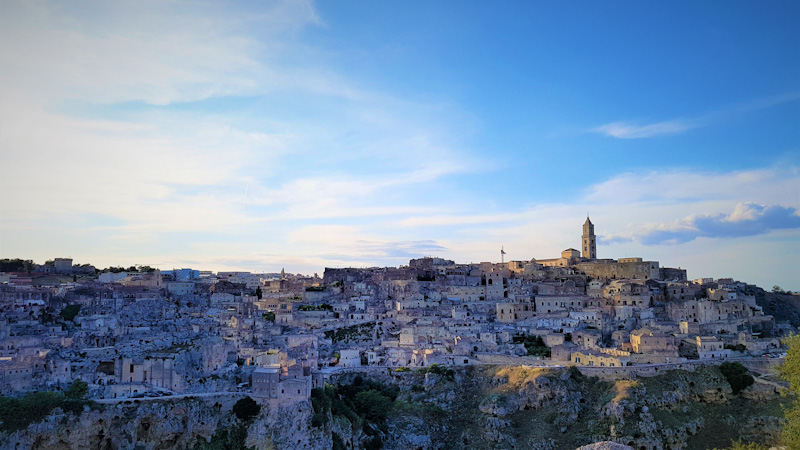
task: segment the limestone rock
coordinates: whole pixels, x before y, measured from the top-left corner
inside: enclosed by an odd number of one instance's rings
[[[595,443],[582,446],[575,450],[635,450],[629,446],[610,441],[603,441]]]

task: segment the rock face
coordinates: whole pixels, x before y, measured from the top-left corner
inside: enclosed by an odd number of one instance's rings
[[[603,441],[579,447],[579,448],[575,450],[634,450],[632,447],[614,442],[608,441]]]
[[[101,410],[85,411],[79,415],[66,414],[57,410],[44,421],[7,436],[0,436],[0,449],[154,449],[186,449],[209,440],[219,428],[233,426],[237,422],[231,410],[236,398],[212,398],[206,399],[188,399],[122,403],[107,406]],[[324,432],[310,428],[311,407],[309,402],[300,402],[293,405],[282,406],[263,404],[261,412],[248,427],[247,445],[258,449],[279,448],[293,448],[316,449],[331,448],[330,433],[326,441]]]
[[[427,449],[462,448],[527,448],[550,449],[577,448],[592,442],[608,441],[594,448],[645,448],[650,450],[725,447],[738,438],[764,443],[773,443],[782,420],[769,414],[780,413],[776,391],[755,387],[739,396],[733,396],[729,385],[716,367],[699,368],[693,372],[671,371],[655,377],[613,382],[588,378],[574,371],[524,367],[507,367],[496,369],[469,368],[457,373],[455,380],[426,386],[425,395],[408,399],[414,406],[414,418],[405,412],[390,418],[392,429],[385,442],[385,448],[409,448],[408,443],[395,436],[427,434],[432,439],[414,447]],[[442,410],[439,416],[419,412],[434,406]]]
[[[645,448],[649,450],[726,447],[735,439],[771,444],[777,437],[783,423],[774,386],[762,383],[736,397],[716,367],[703,368],[692,372],[673,371],[652,378],[611,382],[585,377],[576,371],[523,367],[468,367],[457,370],[452,378],[414,373],[376,375],[378,381],[399,387],[400,392],[383,427],[370,429],[354,425],[345,417],[328,411],[322,426],[312,426],[314,411],[309,400],[291,404],[263,403],[260,414],[246,425],[240,424],[230,410],[239,397],[209,397],[201,399],[162,399],[138,402],[128,401],[75,415],[57,410],[44,421],[12,434],[0,435],[0,449],[188,449],[206,442],[222,430],[243,425],[243,444],[256,449],[301,449],[364,448],[378,436],[386,449],[491,449],[522,448],[552,450],[568,448],[593,449]],[[331,381],[343,384],[353,383],[352,374]]]
[[[95,410],[85,411],[79,415],[66,414],[58,410],[41,423],[31,425],[26,429],[13,434],[4,440],[3,448],[20,448],[43,449],[59,448],[70,449],[91,449],[104,448],[115,449],[142,448],[146,449],[186,447],[192,446],[199,439],[210,438],[223,419],[220,409],[203,402],[182,400],[174,402],[143,402],[139,405],[122,403],[106,407],[101,411]]]

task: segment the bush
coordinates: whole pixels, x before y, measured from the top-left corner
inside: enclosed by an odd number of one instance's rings
[[[82,305],[68,305],[61,311],[60,315],[64,320],[69,321],[73,321],[80,311]]]
[[[254,400],[250,397],[245,397],[245,398],[238,400],[234,406],[233,411],[236,415],[239,420],[244,421],[249,420],[258,415],[261,409],[260,405]]]
[[[719,368],[723,375],[731,386],[734,396],[750,386],[754,383],[754,379],[750,374],[747,368],[737,362],[723,362]]]
[[[451,381],[454,379],[454,371],[445,367],[445,366],[436,363],[432,363],[429,367],[419,369],[419,373],[423,374],[430,373],[436,374],[448,379]]]
[[[85,399],[89,387],[84,381],[76,380],[64,394],[50,391],[29,393],[19,398],[9,397],[0,397],[0,430],[14,431],[26,428],[29,424],[41,422],[52,410],[58,407],[67,412],[78,413],[82,411],[85,405],[93,404]]]
[[[382,439],[379,435],[375,435],[370,439],[365,442],[364,445],[365,450],[378,450],[383,448],[383,443]]]
[[[204,441],[201,439],[199,443],[194,446],[194,450],[207,450],[230,449],[244,449],[247,435],[247,427],[243,424],[226,427],[219,427],[209,441]]]
[[[387,416],[392,407],[393,400],[385,396],[379,390],[369,390],[358,392],[354,397],[353,402],[356,408],[356,412],[363,416],[368,420],[372,422],[382,422]]]
[[[520,334],[512,337],[512,342],[523,344],[527,352],[528,356],[551,357],[551,349],[546,346],[541,336],[533,336]]]
[[[87,397],[88,393],[88,383],[81,380],[75,380],[67,391],[65,391],[64,395],[67,399],[74,400],[83,400]]]
[[[723,348],[743,353],[746,351],[746,346],[742,344],[738,344],[734,345],[726,344]]]
[[[341,438],[337,433],[333,432],[332,434],[333,442],[332,449],[335,450],[344,450],[347,448],[344,442]]]

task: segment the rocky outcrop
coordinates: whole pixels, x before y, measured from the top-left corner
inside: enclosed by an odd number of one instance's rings
[[[143,402],[138,404],[132,402],[106,406],[101,410],[86,410],[78,415],[64,413],[59,408],[44,421],[30,426],[3,439],[2,448],[19,448],[42,449],[60,448],[81,449],[132,449],[185,448],[193,446],[200,439],[209,439],[217,428],[229,421],[229,414],[222,414],[222,404],[218,403],[192,400]]]
[[[582,446],[575,450],[634,450],[632,447],[614,442],[610,441],[604,441]]]
[[[101,409],[85,410],[80,415],[68,414],[56,409],[44,422],[30,425],[27,429],[0,437],[0,449],[16,449],[20,448],[39,449],[180,449],[191,448],[201,442],[210,440],[219,428],[234,426],[238,422],[230,411],[237,398],[220,398],[212,397],[207,399],[184,399],[135,402],[131,401],[107,406]],[[331,434],[310,427],[311,406],[308,401],[287,405],[264,403],[261,412],[248,427],[246,444],[257,449],[283,448],[328,449],[332,447]]]
[[[613,448],[681,449],[723,423],[734,438],[765,443],[774,442],[783,424],[782,419],[768,415],[779,408],[758,405],[778,401],[774,383],[758,383],[737,397],[716,367],[700,368],[692,372],[673,371],[652,378],[611,382],[587,377],[576,371],[523,367],[469,367],[455,370],[453,377],[428,373],[380,374],[375,379],[400,387],[400,393],[386,422],[368,430],[359,420],[355,425],[342,415],[328,415],[312,427],[314,411],[308,400],[289,404],[263,403],[260,414],[246,425],[245,445],[258,449],[329,449],[339,445],[354,449],[363,448],[377,435],[386,449],[505,448],[526,448],[548,450],[564,448]],[[0,436],[0,449],[185,449],[209,440],[220,431],[241,425],[230,411],[238,396],[187,399],[161,399],[149,401],[127,401],[74,415],[57,410],[44,421],[14,433]],[[353,374],[332,381],[347,384],[355,381]],[[594,441],[595,447],[580,446]]]

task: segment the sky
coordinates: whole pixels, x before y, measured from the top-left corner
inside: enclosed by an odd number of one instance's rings
[[[793,1],[558,2],[510,1],[315,2],[300,0],[211,2],[191,1],[82,2],[5,0],[0,9],[0,257],[46,260],[64,256],[100,267],[143,264],[157,267],[321,274],[325,267],[397,266],[421,256],[438,256],[462,262],[499,261],[502,247],[507,261],[558,257],[563,249],[580,247],[581,227],[588,213],[596,227],[599,258],[639,257],[688,270],[688,277],[731,277],[768,288],[800,289],[800,3]]]

